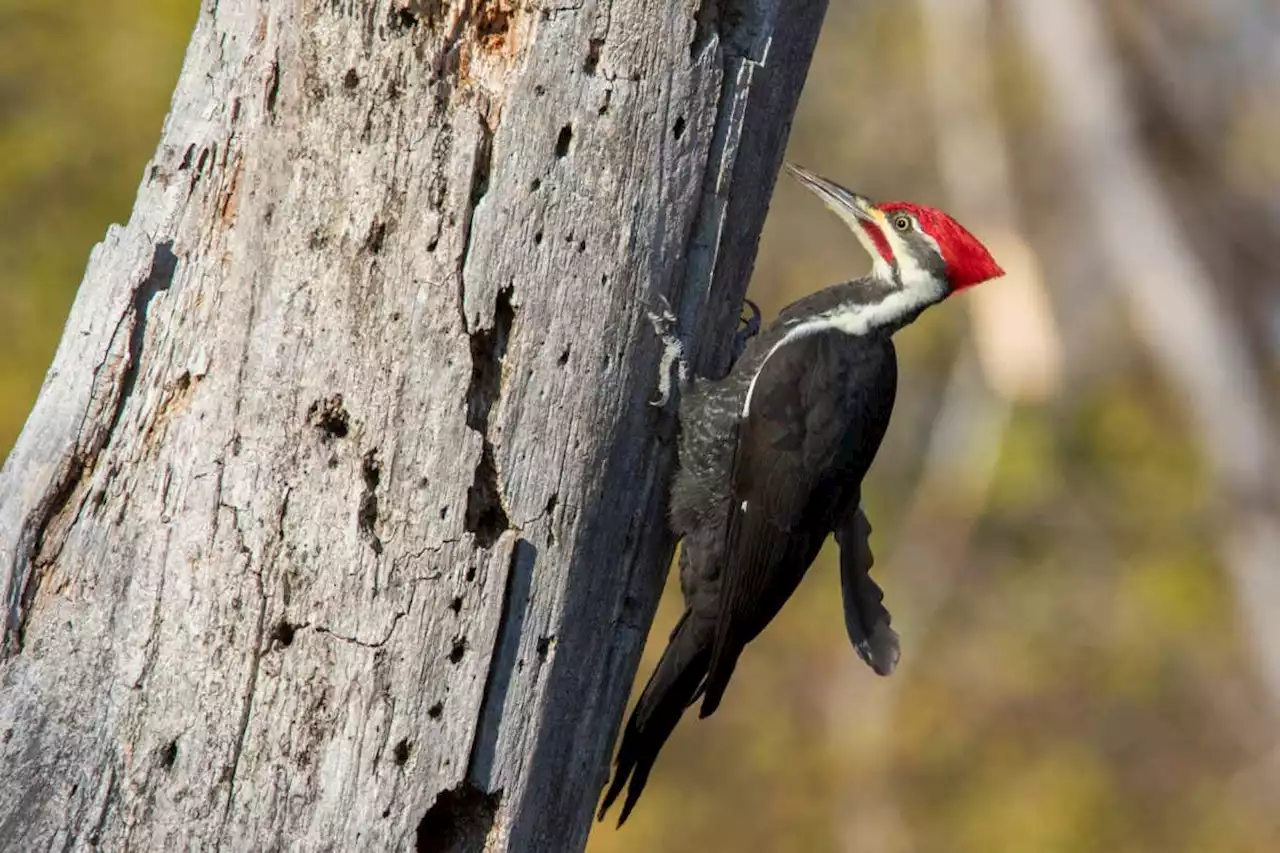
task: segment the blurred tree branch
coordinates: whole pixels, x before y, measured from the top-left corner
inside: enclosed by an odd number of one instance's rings
[[[1276,434],[1258,369],[1233,325],[1224,300],[1179,228],[1151,167],[1139,148],[1116,57],[1108,46],[1096,4],[1077,0],[1016,0],[1017,19],[1027,46],[1038,60],[1047,99],[1062,132],[1062,146],[1074,179],[1063,184],[1083,197],[1100,251],[1110,268],[1110,279],[1130,306],[1133,324],[1180,396],[1210,467],[1220,504],[1221,554],[1237,585],[1237,602],[1250,632],[1262,676],[1280,708],[1280,578],[1274,562],[1280,549],[1275,471]]]
[[[1273,285],[1280,273],[1280,261],[1273,249],[1280,232],[1280,147],[1275,143],[1280,129],[1273,106],[1280,97],[1280,13],[1257,0],[1224,0],[1210,4],[1124,0],[1105,7],[1126,76],[1135,131],[1155,166],[1181,225],[1184,238],[1190,242],[1231,308],[1233,322],[1247,335],[1253,358],[1280,359],[1280,290]]]
[[[964,346],[954,362],[927,445],[924,466],[892,553],[883,562],[893,575],[894,596],[890,604],[897,625],[905,627],[915,648],[921,648],[933,622],[956,588],[974,527],[986,507],[1014,405],[1020,399],[1042,399],[1060,384],[1061,346],[1035,258],[1020,233],[1007,144],[999,120],[989,42],[990,9],[987,0],[919,0],[926,39],[926,82],[937,138],[939,172],[949,208],[985,240],[1008,271],[1006,277],[968,294],[973,344]],[[869,795],[865,785],[847,795],[850,806],[842,835],[847,850],[913,850],[910,830],[894,797],[887,773],[881,773],[882,784]],[[864,696],[871,739],[884,741],[915,657],[908,650],[893,677]]]

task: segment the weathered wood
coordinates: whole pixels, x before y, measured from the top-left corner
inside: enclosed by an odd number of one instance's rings
[[[127,227],[112,227],[92,256],[55,362],[24,433],[0,475],[0,562],[6,606],[0,684],[0,849],[572,850],[581,847],[672,544],[660,512],[671,455],[671,414],[648,406],[660,351],[643,315],[655,294],[669,295],[705,369],[723,362],[788,128],[826,0],[413,0],[206,0],[164,130]]]

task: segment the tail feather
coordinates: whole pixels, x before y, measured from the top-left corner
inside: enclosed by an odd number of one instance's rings
[[[616,759],[613,778],[596,817],[600,821],[626,786],[627,791],[618,822],[619,827],[629,816],[646,784],[651,769],[662,747],[674,729],[686,707],[692,703],[706,675],[710,659],[710,636],[702,637],[695,627],[690,611],[686,611],[673,633],[660,661],[650,678],[628,721]]]
[[[704,682],[695,695],[691,703],[701,699],[702,703],[698,717],[705,719],[714,713],[718,708],[734,670],[741,651],[741,645],[734,643],[732,649],[727,649],[719,655],[709,659],[708,674]]]

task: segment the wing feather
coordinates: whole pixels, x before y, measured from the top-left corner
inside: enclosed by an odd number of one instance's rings
[[[829,526],[801,530],[816,492],[828,488],[834,473],[832,465],[846,437],[856,401],[844,391],[848,379],[840,332],[834,330],[805,337],[776,350],[762,366],[750,412],[739,424],[733,466],[730,515],[726,529],[722,582],[713,650],[701,715],[705,716],[715,709],[742,647],[770,621],[793,590],[829,532]]]

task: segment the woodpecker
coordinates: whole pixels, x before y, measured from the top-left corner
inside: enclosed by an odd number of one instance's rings
[[[985,247],[947,213],[905,201],[878,204],[804,168],[787,163],[787,169],[849,227],[873,260],[869,275],[812,293],[786,307],[776,320],[745,343],[736,362],[724,378],[686,380],[680,343],[671,333],[672,316],[666,311],[653,319],[665,341],[680,380],[678,466],[670,494],[669,515],[673,532],[681,539],[680,580],[686,607],[624,730],[611,784],[598,813],[600,820],[626,787],[619,827],[631,813],[660,750],[686,708],[701,699],[700,718],[716,711],[743,648],[764,629],[791,595],[830,534],[837,539],[846,630],[858,655],[880,676],[893,672],[900,650],[880,588],[871,577],[870,526],[861,508],[861,484],[887,429],[896,394],[898,366],[891,336],[947,296],[1004,274]],[[664,380],[658,402],[665,403],[669,382]]]

